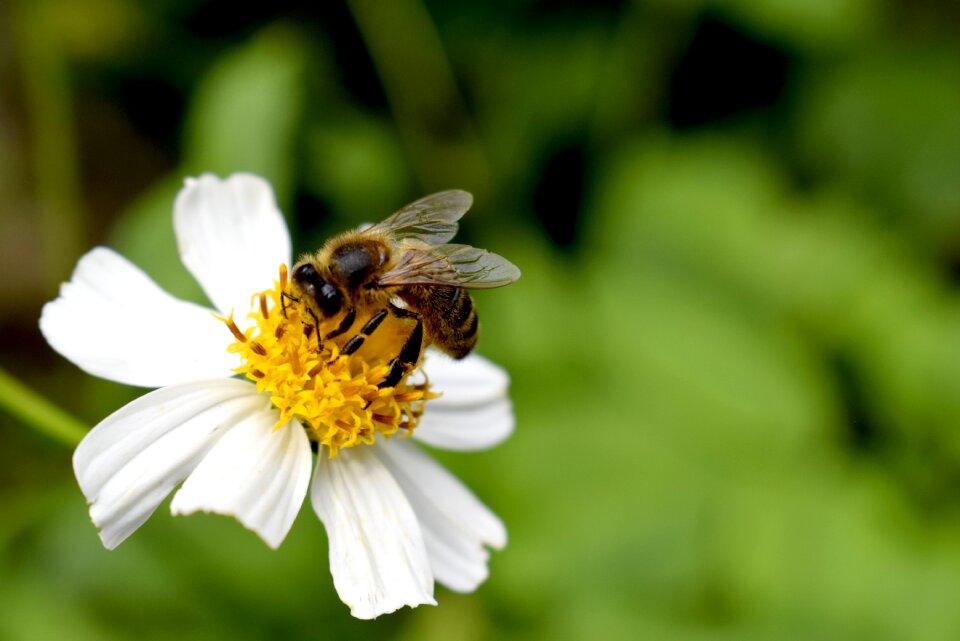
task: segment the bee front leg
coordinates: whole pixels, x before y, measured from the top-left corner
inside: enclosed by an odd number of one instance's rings
[[[288,299],[296,303],[300,303],[301,299],[284,291],[281,294],[281,304],[283,317],[287,319],[287,313],[286,302]]]
[[[352,308],[343,318],[337,328],[327,333],[324,339],[327,340],[334,338],[343,334],[350,329],[354,322],[357,314],[355,308]]]
[[[416,318],[416,324],[402,347],[399,355],[390,361],[388,375],[378,384],[378,388],[393,387],[397,385],[407,371],[415,366],[421,355],[423,343],[423,324],[421,314],[407,309],[401,308],[391,304],[389,309],[399,318]]]
[[[306,309],[313,320],[313,325],[306,324],[307,331],[306,336],[309,340],[309,335],[312,333],[316,333],[317,347],[318,352],[322,350],[323,345],[320,334],[319,327],[319,320],[314,312],[310,308]]]

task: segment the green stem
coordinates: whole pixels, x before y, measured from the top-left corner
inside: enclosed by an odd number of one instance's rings
[[[80,421],[21,383],[5,371],[0,368],[0,406],[27,425],[65,445],[74,446],[87,434],[88,427]]]
[[[379,75],[398,128],[422,185],[429,188],[468,187],[480,201],[492,187],[492,175],[478,137],[458,89],[455,77],[431,17],[421,0],[348,0],[348,5]]]
[[[12,27],[22,75],[24,100],[32,146],[33,174],[38,224],[42,241],[42,266],[49,290],[53,291],[57,283],[67,276],[75,259],[80,253],[79,246],[82,236],[81,192],[77,156],[72,94],[67,59],[49,18],[51,3],[41,0],[21,0],[11,4]]]

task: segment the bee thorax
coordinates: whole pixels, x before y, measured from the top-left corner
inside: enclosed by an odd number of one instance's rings
[[[330,269],[333,276],[349,289],[355,289],[361,286],[372,276],[380,270],[385,259],[385,250],[381,243],[371,242],[347,243],[340,246],[332,253],[330,260]]]

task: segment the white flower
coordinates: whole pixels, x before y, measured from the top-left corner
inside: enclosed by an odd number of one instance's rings
[[[430,385],[398,384],[398,393],[384,400],[377,428],[331,450],[300,413],[302,396],[282,397],[288,381],[269,384],[235,377],[235,371],[252,372],[242,350],[255,345],[264,321],[253,313],[233,324],[232,315],[251,309],[251,293],[267,290],[260,300],[263,319],[277,317],[274,277],[279,266],[292,263],[289,235],[268,183],[256,176],[237,174],[223,181],[210,175],[188,180],[175,201],[174,223],[182,260],[223,317],[201,306],[173,298],[134,265],[110,249],[98,247],[83,256],[57,299],[44,306],[39,326],[51,346],[86,372],[121,383],[156,388],[103,420],[81,442],[74,455],[75,472],[104,545],[112,550],[143,524],[170,492],[183,483],[170,502],[173,514],[211,512],[233,516],[275,549],[287,534],[310,487],[311,502],[329,535],[331,573],[338,593],[357,618],[372,618],[407,605],[434,604],[434,580],[462,593],[474,590],[487,577],[488,546],[499,549],[507,543],[504,525],[466,487],[407,438],[386,435],[417,424],[412,438],[442,449],[473,450],[494,446],[511,434],[514,420],[504,371],[475,354],[459,362],[431,352],[421,367]],[[366,380],[344,365],[342,374],[321,368],[341,400]],[[310,440],[321,442],[314,458]]]

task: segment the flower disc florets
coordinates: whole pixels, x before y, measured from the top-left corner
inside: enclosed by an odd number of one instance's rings
[[[315,323],[300,305],[293,303],[284,294],[289,294],[285,265],[274,288],[254,295],[249,327],[241,331],[231,317],[222,319],[236,339],[227,349],[241,356],[242,365],[235,370],[255,382],[258,391],[268,393],[281,414],[275,430],[295,417],[302,423],[310,439],[328,448],[331,459],[342,448],[374,443],[378,434],[388,437],[398,433],[410,435],[418,423],[426,400],[436,396],[428,391],[428,383],[409,384],[409,373],[394,387],[378,388],[388,373],[390,360],[398,353],[402,343],[397,340],[380,343],[378,351],[362,350],[346,356],[341,353],[341,347],[350,337],[349,333],[335,339],[321,340],[326,328]]]

